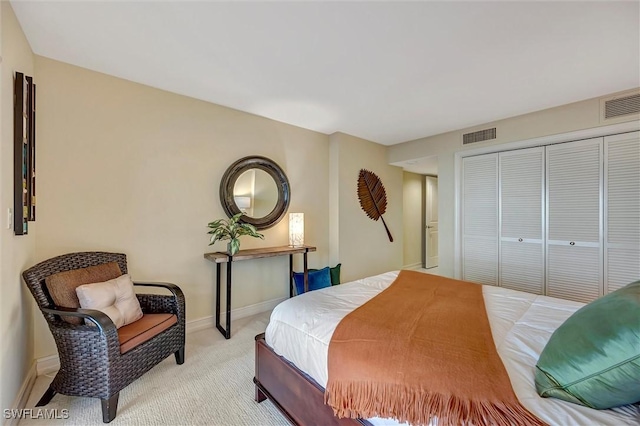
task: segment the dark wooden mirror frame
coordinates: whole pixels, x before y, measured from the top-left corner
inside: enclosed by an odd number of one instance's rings
[[[254,225],[257,229],[267,229],[277,224],[285,214],[290,204],[290,185],[287,177],[283,170],[273,161],[268,158],[260,156],[249,156],[240,159],[233,163],[225,172],[221,180],[220,187],[220,198],[222,206],[226,214],[230,217],[241,212],[234,199],[234,187],[236,182],[240,175],[246,171],[253,169],[259,169],[264,171],[270,175],[274,180],[276,184],[278,192],[278,197],[275,208],[267,215],[263,217],[256,218],[245,215],[241,215],[241,221],[247,223]]]

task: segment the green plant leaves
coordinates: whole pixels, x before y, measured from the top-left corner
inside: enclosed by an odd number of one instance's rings
[[[239,237],[244,235],[264,239],[264,235],[258,232],[255,226],[251,224],[241,222],[240,219],[243,213],[239,213],[228,219],[219,219],[209,223],[208,226],[211,230],[207,233],[211,235],[209,245],[212,245],[218,241],[222,241],[229,240],[230,255],[236,254],[239,250],[240,244]]]
[[[232,239],[229,243],[229,253],[230,255],[234,255],[239,251],[240,245],[240,241],[237,239]]]

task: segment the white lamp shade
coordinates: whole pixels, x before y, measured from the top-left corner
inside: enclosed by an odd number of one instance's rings
[[[304,213],[289,213],[289,245],[293,247],[298,247],[304,245]]]

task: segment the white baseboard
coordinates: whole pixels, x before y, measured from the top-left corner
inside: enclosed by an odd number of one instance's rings
[[[237,318],[242,318],[254,315],[268,311],[273,309],[279,304],[284,301],[288,299],[288,297],[281,297],[283,298],[274,299],[243,307],[232,310],[232,316],[235,316]]]
[[[404,269],[413,270],[422,268],[422,263],[420,262],[412,264],[403,266],[402,269]]]
[[[37,376],[43,375],[55,372],[59,369],[59,359],[58,355],[52,355],[36,359],[36,368]]]
[[[231,312],[232,319],[236,319],[243,318],[271,310],[287,298],[279,298],[239,308],[233,309]],[[59,358],[57,354],[37,359],[33,367],[34,371],[38,376],[54,372],[59,369]],[[215,327],[215,320],[214,316],[209,316],[186,322],[186,334],[188,334],[202,330]],[[35,381],[35,373],[34,378]]]
[[[27,402],[30,395],[36,379],[37,375],[36,361],[31,366],[23,383],[17,395],[13,405],[11,408],[17,410],[21,410],[25,408]],[[20,419],[11,417],[4,422],[4,426],[17,426]]]
[[[239,308],[233,309],[231,311],[231,315],[232,319],[236,319],[248,317],[254,315],[271,310],[287,298],[278,298]],[[195,320],[189,321],[186,324],[186,333],[188,334],[202,330],[215,327],[215,319],[213,315]],[[221,312],[221,319],[224,319],[224,314]]]

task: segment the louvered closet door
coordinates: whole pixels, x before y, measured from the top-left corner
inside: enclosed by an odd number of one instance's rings
[[[548,146],[546,155],[547,179],[547,295],[584,302],[589,302],[602,294],[603,271],[601,194],[602,178],[602,137],[583,141]]]
[[[498,154],[489,154],[475,157],[468,157],[463,159],[463,272],[463,279],[474,282],[490,285],[497,285],[498,279]]]
[[[499,153],[500,185],[500,286],[512,289],[538,294],[544,294],[544,247],[543,243],[544,233],[543,221],[544,213],[544,147]]]
[[[606,293],[619,289],[627,284],[640,279],[640,131],[626,134],[605,137],[605,289]]]

